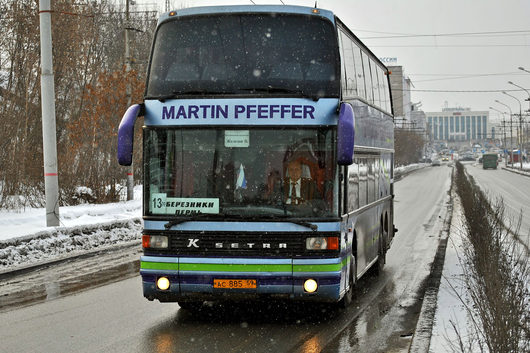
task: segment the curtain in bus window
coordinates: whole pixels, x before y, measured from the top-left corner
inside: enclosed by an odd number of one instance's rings
[[[359,161],[359,207],[363,207],[363,206],[367,205],[368,182],[367,177],[368,169],[367,160],[363,158],[360,158]]]
[[[355,159],[354,163],[348,167],[348,211],[350,212],[355,210],[359,208],[359,165]]]
[[[373,90],[371,74],[369,57],[363,52],[362,53],[362,58],[366,90],[366,98],[368,102],[373,104],[374,103]]]

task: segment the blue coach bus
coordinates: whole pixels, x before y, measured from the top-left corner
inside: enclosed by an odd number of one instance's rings
[[[121,165],[131,165],[134,126],[138,116],[144,116],[143,137],[144,232],[142,238],[141,275],[146,299],[178,303],[185,308],[197,308],[206,300],[244,300],[280,298],[350,304],[354,283],[372,267],[377,272],[382,270],[395,230],[393,223],[393,122],[388,70],[332,12],[323,9],[293,6],[220,6],[189,8],[167,13],[159,19],[151,54],[144,102],[130,107],[124,116],[118,130],[118,160]]]

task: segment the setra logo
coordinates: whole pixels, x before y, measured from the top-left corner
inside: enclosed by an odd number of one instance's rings
[[[190,247],[199,248],[199,245],[197,244],[199,240],[200,239],[194,238],[189,238],[188,241],[189,241],[187,247],[190,248]]]

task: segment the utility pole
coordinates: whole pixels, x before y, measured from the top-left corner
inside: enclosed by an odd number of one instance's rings
[[[125,69],[127,77],[126,93],[127,101],[127,108],[131,105],[132,101],[131,92],[131,88],[130,84],[128,80],[128,75],[131,69],[131,58],[129,44],[129,32],[130,26],[129,19],[129,1],[131,0],[126,0],[126,9],[125,28],[124,32],[125,36]],[[127,177],[127,200],[134,200],[134,171],[132,162],[128,168]]]
[[[507,156],[506,143],[506,122],[503,118],[502,122],[503,132],[503,141],[504,141],[503,146],[505,161],[505,165],[506,163]]]
[[[44,173],[46,206],[46,225],[49,227],[59,226],[59,198],[57,158],[56,131],[55,102],[52,50],[51,19],[51,7],[50,0],[39,0],[41,60],[41,98],[42,120]]]

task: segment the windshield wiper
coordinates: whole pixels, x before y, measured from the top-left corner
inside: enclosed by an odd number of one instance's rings
[[[311,95],[300,90],[296,90],[282,87],[266,86],[268,87],[250,88],[242,88],[239,90],[245,91],[256,92],[279,93],[283,93],[294,94],[299,95],[306,98],[309,98],[316,102],[321,98],[317,95]]]
[[[172,227],[179,224],[187,222],[197,221],[205,219],[217,219],[226,220],[231,218],[236,219],[244,219],[251,220],[255,221],[261,219],[270,219],[279,218],[283,220],[291,223],[296,224],[309,228],[314,231],[318,231],[318,226],[309,222],[304,221],[290,220],[283,216],[266,215],[260,216],[252,216],[250,217],[237,214],[215,214],[202,213],[186,218],[182,218],[171,220],[163,226],[168,230]]]
[[[282,216],[268,215],[264,215],[262,216],[257,216],[253,218],[260,219],[258,218],[267,219],[271,219],[278,218],[282,220],[283,221],[287,221],[287,222],[303,226],[309,228],[314,231],[318,231],[318,226],[309,222],[303,221],[286,219],[290,216]]]
[[[211,218],[218,219],[225,219],[227,215],[221,214],[200,213],[190,217],[184,218],[174,219],[165,224],[164,227],[168,230],[172,227],[179,224],[186,222],[196,221],[204,219],[213,219]]]
[[[182,218],[171,220],[163,226],[168,230],[173,226],[186,222],[198,221],[206,219],[208,220],[215,219],[213,220],[221,219],[219,220],[239,219],[237,220],[243,219],[247,219],[252,220],[256,217],[247,217],[242,215],[236,214],[218,214],[205,213],[201,213],[194,215],[187,218]]]

